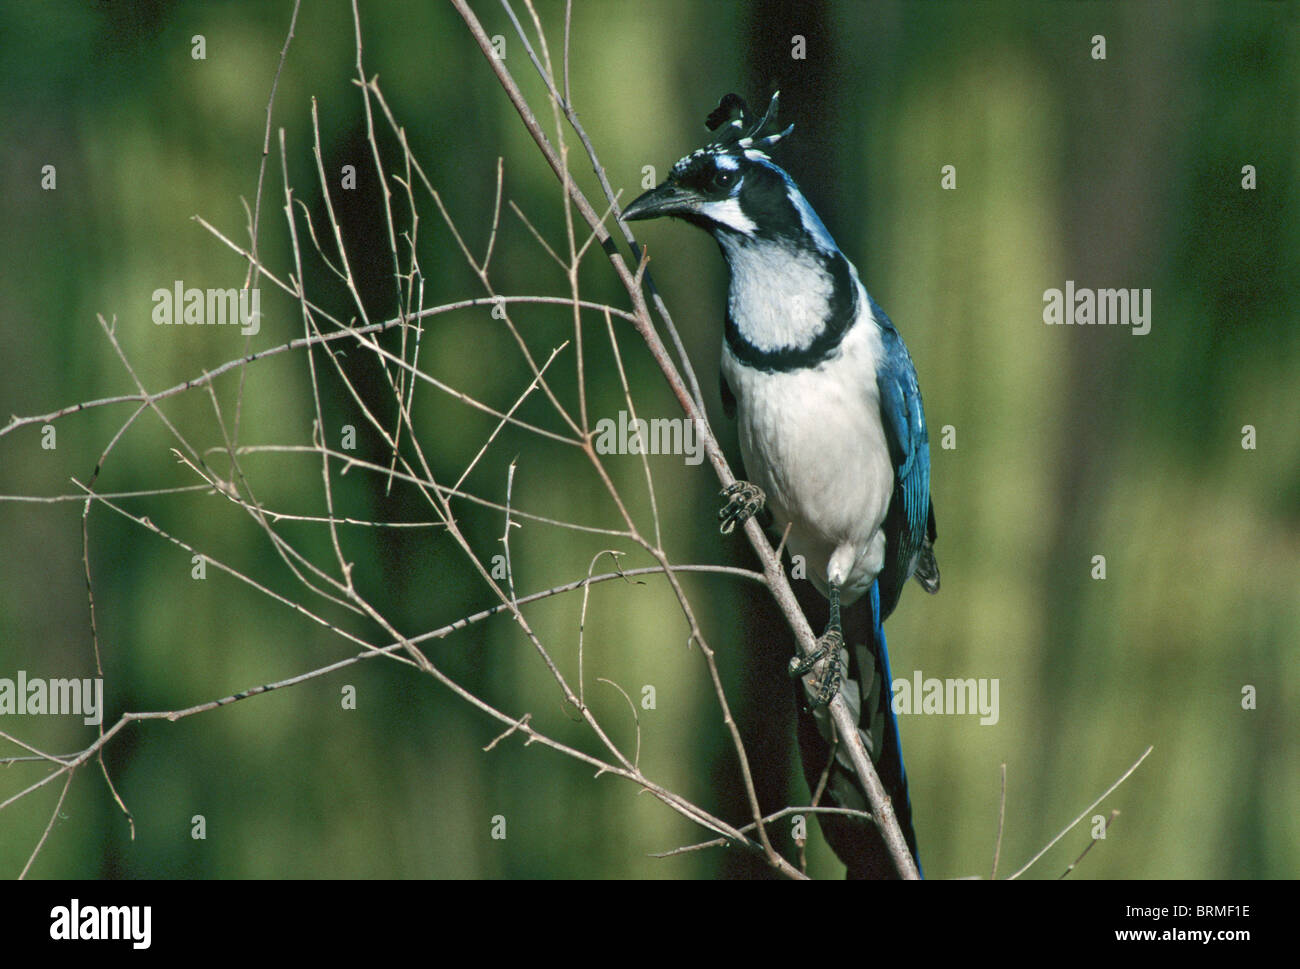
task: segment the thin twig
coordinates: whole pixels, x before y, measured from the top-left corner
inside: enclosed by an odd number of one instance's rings
[[[1104,838],[1110,827],[1121,812],[1117,809],[1113,809],[1104,821],[1101,837],[1091,838],[1083,850],[1069,866],[1063,871],[1057,880],[1063,880],[1074,870],[1098,842]]]
[[[61,809],[76,771],[69,769],[65,783],[47,824],[41,836],[18,877],[20,881],[25,879],[42,848],[46,842],[56,822],[60,815]]]
[[[996,880],[1003,837],[1006,801],[1006,787],[1007,765],[1004,761],[1000,767],[1001,789],[999,804],[998,828],[990,880]]]
[[[1009,877],[1008,880],[1015,880],[1033,865],[1078,824],[1107,797],[1117,789],[1128,777],[1132,775],[1153,750],[1154,746],[1148,746],[1136,761],[1103,793],[1052,839],[1023,866]]]

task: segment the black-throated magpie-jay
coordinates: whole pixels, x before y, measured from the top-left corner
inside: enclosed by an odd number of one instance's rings
[[[829,623],[814,655],[791,661],[791,674],[801,675],[825,659],[813,716],[823,739],[831,734],[823,707],[842,686],[914,856],[917,852],[896,720],[891,707],[891,680],[883,626],[911,576],[932,594],[939,586],[926,424],[915,369],[903,340],[789,175],[770,160],[767,150],[793,129],[775,130],[776,95],[763,118],[754,120],[741,99],[730,93],[707,119],[715,139],[677,162],[664,182],[635,199],[622,214],[627,221],[673,215],[708,231],[721,248],[730,276],[721,369],[724,410],[736,418],[747,480],[732,486],[720,515],[724,533],[766,505],[792,556],[802,556],[808,576],[829,601]],[[823,829],[853,878],[894,874],[877,833],[823,819]],[[829,788],[840,806],[867,808],[845,753],[838,753]],[[828,747],[801,726],[800,738],[809,784],[825,770]],[[857,604],[860,613],[846,650],[841,610]]]

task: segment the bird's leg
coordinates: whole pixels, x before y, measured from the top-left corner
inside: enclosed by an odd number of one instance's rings
[[[718,514],[720,521],[720,533],[729,535],[737,525],[741,525],[762,509],[766,499],[764,492],[754,484],[746,481],[737,480],[720,492],[721,496],[728,499]]]
[[[840,615],[840,595],[838,586],[832,583],[829,588],[830,614],[826,630],[817,641],[817,648],[806,657],[793,657],[789,665],[789,672],[792,677],[800,677],[809,672],[819,662],[825,658],[826,664],[817,695],[813,701],[814,708],[828,705],[839,690],[842,679],[842,671],[840,651],[844,643]]]

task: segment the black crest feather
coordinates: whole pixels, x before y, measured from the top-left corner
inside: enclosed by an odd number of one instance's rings
[[[760,119],[755,119],[744,100],[734,93],[726,94],[705,121],[709,130],[719,132],[709,147],[744,150],[752,148],[763,151],[775,144],[793,130],[793,124],[779,131],[776,125],[779,91],[772,96],[765,114]]]

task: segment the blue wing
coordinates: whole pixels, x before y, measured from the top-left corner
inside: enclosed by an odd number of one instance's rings
[[[939,590],[939,574],[932,547],[935,536],[934,515],[929,491],[930,471],[928,436],[920,391],[913,363],[902,339],[883,310],[869,297],[870,306],[881,331],[884,353],[877,375],[881,419],[895,475],[894,491],[884,525],[886,540],[886,559],[879,577],[882,620],[891,614],[908,579],[915,575],[929,593]]]

